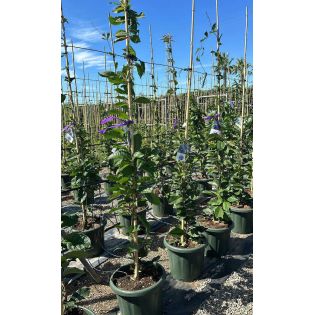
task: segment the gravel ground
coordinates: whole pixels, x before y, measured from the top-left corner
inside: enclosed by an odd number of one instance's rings
[[[253,263],[252,246],[253,240],[252,235],[231,234],[230,252],[222,258],[206,258],[203,272],[200,278],[190,283],[174,280],[169,273],[168,256],[163,244],[163,238],[171,226],[166,224],[159,228],[152,236],[152,244],[148,259],[159,256],[161,265],[165,268],[167,275],[163,290],[164,308],[164,315],[252,315],[253,287]],[[83,286],[90,287],[90,295],[84,300],[79,303],[94,311],[96,315],[118,315],[119,311],[116,297],[109,286],[109,279],[112,273],[122,265],[130,262],[125,248],[115,250],[116,257],[111,257],[96,268],[102,276],[103,280],[101,284],[95,284],[88,275],[82,277],[72,283],[68,288],[70,293]],[[107,212],[110,206],[104,204],[104,197],[98,197],[99,205],[94,214]],[[119,239],[127,239],[115,230],[108,231],[107,237],[109,242]],[[62,199],[63,209],[72,208],[73,201],[70,196]],[[107,226],[114,224],[116,219],[111,217],[112,222],[108,222]],[[167,222],[172,223],[171,218]]]
[[[169,273],[169,269],[167,253],[163,245],[163,234],[153,236],[152,250],[148,256],[149,259],[160,255],[160,262],[167,272],[166,282],[163,289],[164,301],[164,314],[171,315],[251,315],[252,311],[253,284],[252,269],[253,260],[252,254],[244,255],[229,255],[225,256],[220,259],[213,258],[211,259],[207,258],[205,262],[205,267],[201,279],[189,283],[178,281],[172,278]],[[96,315],[110,315],[119,314],[119,311],[116,298],[109,286],[109,280],[111,273],[122,265],[131,262],[126,258],[127,254],[125,249],[120,249],[114,253],[122,258],[111,258],[97,268],[103,276],[103,280],[102,284],[94,284],[87,275],[74,282],[70,287],[71,291],[82,286],[87,286],[91,289],[89,297],[80,303],[94,311]],[[250,242],[250,237],[244,236],[233,235],[232,240],[239,242],[243,240],[245,242]]]
[[[222,285],[215,289],[212,295],[201,304],[198,310],[192,314],[197,315],[248,315],[252,314],[253,304],[253,261],[252,254],[240,269],[232,273]],[[208,285],[211,285],[211,278]]]

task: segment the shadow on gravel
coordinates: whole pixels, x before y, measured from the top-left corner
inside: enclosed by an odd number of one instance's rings
[[[227,310],[235,303],[239,304],[241,308],[252,302],[253,297],[252,290],[252,274],[245,270],[239,270],[238,275],[240,280],[230,285],[225,285],[223,283],[215,282],[212,277],[211,280],[199,293],[189,288],[185,283],[174,280],[174,279],[168,275],[164,289],[164,315],[190,315],[194,314],[203,315],[225,315]],[[239,309],[239,313],[234,314],[243,314],[241,309]]]

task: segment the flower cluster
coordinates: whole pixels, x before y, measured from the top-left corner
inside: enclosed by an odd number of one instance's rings
[[[113,129],[125,126],[129,126],[129,125],[133,124],[133,120],[122,120],[114,116],[110,116],[106,118],[105,118],[99,123],[104,124],[105,124],[114,120],[115,119],[117,119],[123,122],[109,126],[104,129],[100,130],[99,131],[100,134],[105,134],[109,129]]]

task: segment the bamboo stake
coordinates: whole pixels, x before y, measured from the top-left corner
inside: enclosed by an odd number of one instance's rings
[[[243,78],[244,78],[242,83],[243,87],[242,94],[242,108],[241,115],[240,134],[240,138],[241,144],[242,146],[243,130],[244,110],[245,100],[245,89],[246,71],[247,66],[246,63],[246,58],[247,42],[248,24],[248,9],[246,5],[245,16],[245,30],[244,49],[244,59]]]
[[[219,39],[219,11],[218,0],[216,0],[216,34],[217,32],[216,40],[217,52],[218,54],[220,50]],[[218,78],[218,99],[217,107],[218,115],[220,112],[220,93],[221,95],[220,86],[220,78]],[[217,67],[219,66],[218,59],[217,61]],[[218,70],[219,72],[219,69]]]
[[[191,84],[191,80],[193,68],[193,54],[194,34],[194,26],[195,6],[195,0],[192,0],[192,11],[191,28],[190,49],[190,63],[187,81],[187,98],[186,105],[185,120],[186,124],[185,129],[185,140],[187,140],[188,136],[189,116],[190,95]],[[184,219],[182,217],[181,222],[181,228],[184,229],[185,223]],[[181,244],[184,245],[184,235],[182,235],[181,238]]]
[[[187,83],[187,96],[185,114],[185,120],[186,124],[185,129],[185,139],[187,139],[188,135],[188,125],[189,113],[190,97],[191,81],[192,77],[193,65],[193,54],[194,34],[194,26],[195,6],[195,0],[192,0],[192,12],[191,29],[190,48],[190,62],[188,74]]]

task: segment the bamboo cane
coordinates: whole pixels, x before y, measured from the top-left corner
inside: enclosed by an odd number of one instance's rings
[[[242,109],[241,114],[240,133],[240,140],[242,146],[243,130],[244,110],[245,100],[245,89],[246,71],[247,66],[246,63],[246,59],[247,41],[248,23],[248,9],[246,5],[245,16],[245,25],[244,52],[244,60],[243,77],[243,81],[242,83],[243,87],[242,92]]]

